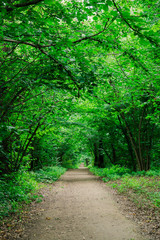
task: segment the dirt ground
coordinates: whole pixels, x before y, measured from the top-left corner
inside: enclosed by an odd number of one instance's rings
[[[39,209],[37,217],[25,227],[25,233],[21,239],[26,240],[100,240],[148,240],[149,238],[142,236],[138,227],[135,223],[125,217],[121,212],[111,193],[103,182],[89,172],[87,168],[82,167],[75,170],[69,170],[62,176],[60,180],[50,187],[49,191],[44,198],[45,201],[39,204]]]

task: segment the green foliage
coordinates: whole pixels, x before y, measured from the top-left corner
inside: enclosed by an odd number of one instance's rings
[[[100,167],[107,167],[111,164],[124,166],[133,170],[149,170],[151,166],[158,166],[160,146],[158,140],[160,131],[159,124],[159,98],[160,88],[158,75],[159,67],[159,21],[158,16],[159,2],[148,1],[148,4],[140,0],[134,2],[130,1],[108,1],[104,4],[100,4],[95,1],[54,1],[48,0],[28,3],[2,0],[0,6],[1,27],[0,36],[0,133],[0,170],[2,174],[17,171],[24,165],[30,165],[30,169],[37,169],[49,165],[66,163],[68,159],[73,160],[69,167],[73,164],[77,166],[85,153],[94,165]]]
[[[115,165],[109,168],[100,168],[94,167],[90,168],[90,171],[97,176],[98,176],[102,177],[104,181],[115,180],[116,180],[132,172],[131,171],[131,170],[127,168],[119,166],[120,165]]]
[[[152,170],[152,169],[148,171],[142,171],[132,172],[132,175],[135,176],[156,176],[154,177],[159,176],[160,176],[160,170],[158,169]]]
[[[61,175],[65,173],[66,169],[62,167],[55,166],[52,166],[48,167],[44,167],[41,169],[37,171],[33,172],[31,172],[31,176],[38,182],[49,183],[51,183],[57,180]]]
[[[6,216],[10,213],[16,212],[20,209],[21,205],[21,203],[25,202],[26,203],[30,203],[30,201],[36,198],[40,198],[40,196],[35,195],[36,191],[40,188],[39,187],[37,183],[33,177],[27,172],[20,172],[18,173],[9,175],[5,175],[3,179],[0,180],[0,202],[1,208],[0,217]]]
[[[31,172],[21,171],[17,173],[13,173],[9,175],[4,175],[2,179],[1,177],[0,184],[0,204],[1,208],[0,214],[0,218],[7,216],[12,213],[19,212],[22,207],[23,207],[23,203],[27,204],[31,202],[32,201],[40,202],[43,196],[36,193],[41,186],[38,184],[42,182],[45,183],[51,183],[57,180],[66,170],[67,169],[60,167],[55,166],[51,167],[44,167],[44,168],[40,170],[35,172]]]
[[[79,167],[79,163],[76,161],[68,159],[67,159],[63,161],[63,167],[67,168],[68,169],[77,169]]]
[[[106,182],[110,181],[109,185],[116,189],[121,193],[125,194],[139,206],[143,206],[143,205],[147,204],[151,207],[160,207],[160,194],[159,190],[160,186],[160,170],[156,170],[142,171],[132,172],[128,169],[123,167],[117,166],[112,166],[114,167],[101,169],[102,168],[92,167],[91,166],[90,171],[94,174],[101,177],[104,182]]]
[[[103,177],[103,181],[104,180],[107,178],[109,180],[116,180],[116,176],[118,180],[118,178],[121,178],[127,176],[127,177],[132,176],[141,177],[139,176],[154,177],[159,177],[160,175],[160,170],[158,169],[146,171],[141,171],[133,172],[129,169],[122,166],[122,167],[118,165],[113,165],[112,167],[108,168],[104,168],[92,167],[90,166],[89,168],[91,172],[97,176]]]
[[[160,207],[160,194],[159,190],[160,186],[160,182],[159,178],[155,177],[139,176],[140,177],[127,176],[125,178],[124,176],[118,184],[115,184],[114,182],[113,187],[116,188],[117,188],[120,193],[126,193],[124,194],[130,193],[130,198],[136,202],[136,196],[138,196],[143,199],[141,201],[140,203],[139,201],[139,205],[144,206],[142,205],[146,203],[144,202],[149,202],[148,204],[153,207]],[[132,192],[129,191],[132,190]],[[133,195],[132,193],[133,191]]]

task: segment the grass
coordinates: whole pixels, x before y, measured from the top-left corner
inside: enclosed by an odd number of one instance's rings
[[[40,183],[51,183],[57,180],[66,170],[65,168],[54,166],[50,166],[52,167],[44,167],[44,168],[40,170],[35,172],[21,171],[17,173],[12,174],[3,176],[4,177],[0,179],[0,219],[2,219],[6,216],[9,216],[10,214],[19,212],[23,206],[24,203],[27,204],[34,200],[38,202],[40,202],[43,196],[36,193],[40,187]]]
[[[142,205],[147,205],[151,207],[158,208],[160,208],[160,179],[157,177],[151,176],[153,177],[139,176],[126,176],[116,182],[112,183],[111,184],[112,187],[117,189],[120,193],[123,193],[129,196],[131,200],[132,200],[140,207],[144,206]]]
[[[108,184],[112,187],[116,189],[121,193],[126,195],[140,207],[146,206],[152,208],[160,208],[160,170],[150,170],[146,172],[145,171],[133,172],[132,172],[128,169],[117,165],[109,168],[105,168],[101,169],[94,167],[90,168],[90,171],[94,174],[101,177],[104,182],[108,182]]]

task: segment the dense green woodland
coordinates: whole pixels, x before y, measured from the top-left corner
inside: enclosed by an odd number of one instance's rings
[[[77,167],[82,160],[88,164],[102,168],[117,165],[136,171],[155,169],[159,167],[160,149],[160,86],[159,71],[160,41],[159,37],[160,29],[160,21],[158,17],[160,10],[160,0],[142,0],[53,0],[2,0],[0,4],[0,98],[0,174],[4,177],[22,170],[37,170],[47,166]]]

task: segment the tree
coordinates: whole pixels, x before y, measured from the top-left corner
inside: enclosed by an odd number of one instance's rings
[[[148,170],[153,162],[157,162],[159,149],[158,139],[160,103],[159,96],[160,90],[159,77],[157,73],[159,69],[159,25],[158,12],[159,2],[147,0],[147,4],[143,1],[139,0],[135,2],[118,0],[96,1],[92,0],[86,1],[71,1],[33,0],[26,2],[21,0],[15,1],[2,0],[0,6],[1,10],[0,55],[0,67],[1,71],[0,78],[0,122],[1,140],[0,144],[1,172],[17,171],[23,164],[30,163],[31,167],[43,165],[44,157],[38,159],[36,151],[41,151],[42,155],[46,153],[49,159],[53,157],[56,164],[57,157],[63,165],[67,158],[74,158],[76,163],[81,158],[95,158],[95,165],[102,167],[111,163],[125,165],[133,169]],[[60,144],[54,136],[54,131],[47,132],[53,128],[53,122],[55,129],[63,129],[60,127],[65,125],[66,132],[58,131],[61,139]],[[46,138],[50,138],[49,142],[56,152],[53,156],[49,146],[46,151]],[[84,139],[78,141],[78,147],[75,147],[77,140],[83,134]],[[77,133],[71,139],[72,127]],[[74,119],[73,123],[69,125],[69,117]],[[87,115],[92,112],[91,118]],[[57,121],[59,115],[62,117]],[[39,143],[41,147],[37,147]]]

